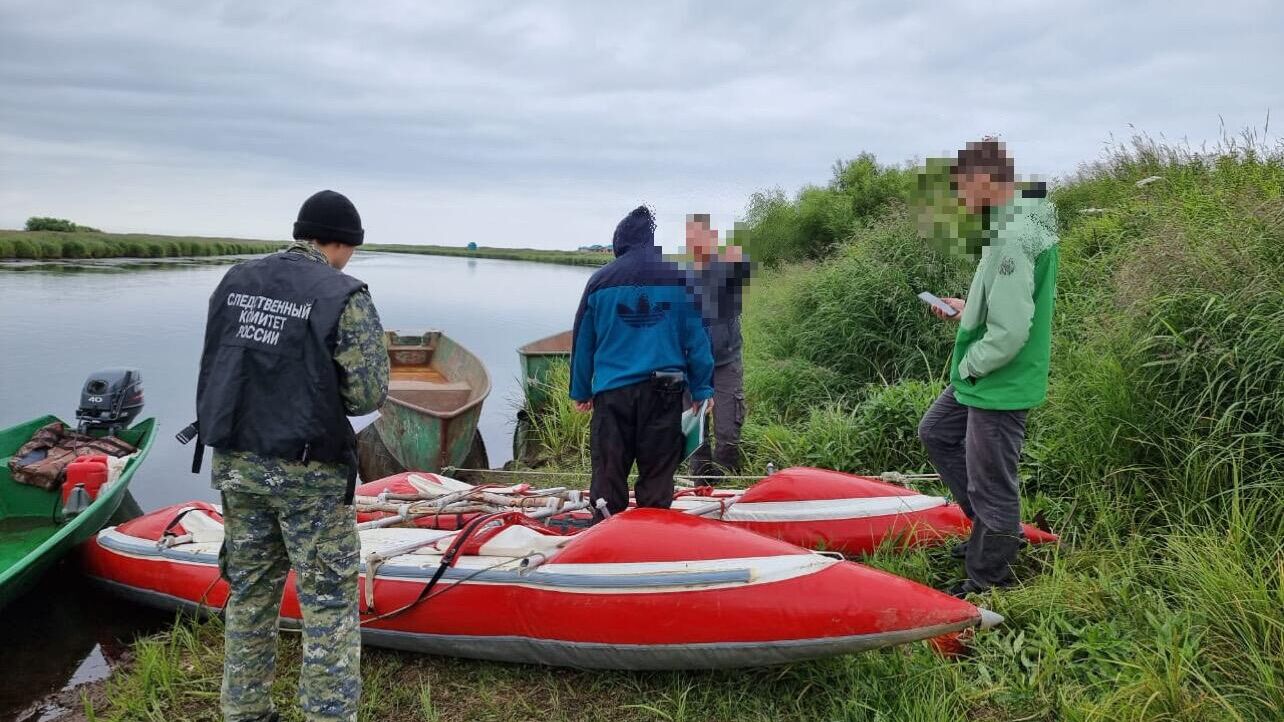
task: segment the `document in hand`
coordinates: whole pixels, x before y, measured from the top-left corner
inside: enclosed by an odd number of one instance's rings
[[[705,421],[708,409],[708,400],[700,402],[698,412],[694,414],[690,408],[684,411],[681,420],[681,427],[684,438],[684,448],[683,459],[689,458],[704,442],[705,436]]]

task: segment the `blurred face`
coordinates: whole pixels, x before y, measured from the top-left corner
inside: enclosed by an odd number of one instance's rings
[[[968,210],[974,212],[978,212],[988,206],[1000,206],[1006,204],[1012,197],[1014,190],[1014,183],[1010,181],[1006,182],[994,180],[992,176],[987,173],[971,173],[955,175],[954,179],[958,189],[958,196]]]
[[[697,260],[703,261],[716,254],[718,241],[717,232],[704,223],[697,221],[687,221],[686,226],[686,244],[688,253]]]

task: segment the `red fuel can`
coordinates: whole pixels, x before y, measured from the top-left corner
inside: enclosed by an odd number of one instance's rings
[[[65,480],[62,486],[62,502],[66,504],[73,489],[79,485],[83,486],[91,499],[96,499],[102,486],[108,481],[108,461],[106,455],[87,455],[78,458],[67,466]]]

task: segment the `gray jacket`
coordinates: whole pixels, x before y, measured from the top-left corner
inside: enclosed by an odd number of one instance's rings
[[[734,262],[718,260],[698,269],[693,267],[689,268],[687,274],[687,288],[694,296],[703,318],[710,340],[715,366],[721,366],[740,359],[742,347],[740,320],[743,302],[743,292],[749,280],[751,265],[748,259]]]

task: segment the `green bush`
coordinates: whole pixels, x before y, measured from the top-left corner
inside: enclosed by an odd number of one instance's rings
[[[25,223],[25,230],[33,232],[38,231],[61,232],[79,232],[102,233],[99,229],[91,227],[78,225],[69,220],[49,217],[30,217]]]
[[[760,324],[761,351],[766,358],[800,360],[835,373],[842,379],[838,390],[847,393],[871,383],[893,384],[904,378],[931,379],[942,377],[952,340],[953,328],[932,317],[915,296],[925,289],[943,296],[961,293],[968,281],[960,262],[930,252],[916,236],[902,208],[889,212],[888,217],[858,232],[835,259],[821,266],[795,287],[791,296],[772,316],[749,319],[749,324]]]
[[[26,222],[25,229],[28,231],[44,231],[67,232],[73,232],[77,229],[77,225],[69,220],[49,217],[30,217]]]
[[[810,186],[803,188],[792,201],[779,189],[756,193],[750,199],[743,232],[737,237],[746,244],[752,256],[762,263],[772,267],[783,262],[826,258],[844,241],[867,222],[877,217],[890,205],[904,201],[908,196],[912,180],[910,170],[879,165],[873,155],[864,152],[854,160],[835,164],[830,182],[824,187]]]

